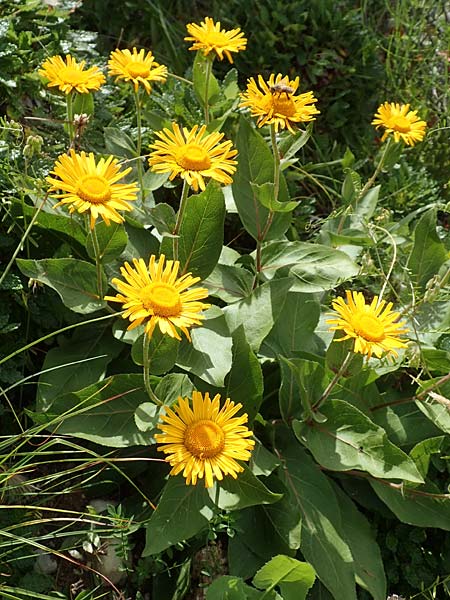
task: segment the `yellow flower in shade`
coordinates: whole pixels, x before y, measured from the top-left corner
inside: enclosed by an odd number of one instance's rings
[[[387,304],[383,299],[380,303],[376,295],[370,304],[366,304],[365,298],[361,292],[346,291],[347,303],[342,296],[332,301],[333,308],[339,315],[335,318],[326,321],[334,325],[329,331],[341,330],[347,335],[335,341],[341,341],[352,338],[354,339],[354,352],[364,354],[370,358],[372,354],[380,358],[385,353],[399,356],[395,349],[406,347],[406,342],[399,337],[407,333],[408,329],[404,328],[404,322],[398,322],[399,312],[392,312],[392,303]]]
[[[247,40],[240,28],[233,29],[228,31],[221,28],[220,22],[214,23],[213,18],[207,17],[202,21],[200,25],[192,23],[186,26],[187,30],[190,35],[183,39],[194,42],[189,49],[194,51],[201,50],[205,56],[213,52],[223,61],[224,54],[229,61],[233,64],[232,52],[236,53],[246,49]]]
[[[121,171],[117,160],[112,155],[105,159],[101,158],[97,164],[93,153],[86,154],[83,150],[79,155],[72,149],[70,155],[64,154],[58,158],[50,175],[45,179],[51,184],[50,195],[61,200],[54,206],[69,205],[69,212],[90,213],[90,228],[94,228],[96,220],[100,216],[108,226],[111,221],[119,223],[125,221],[118,211],[129,211],[133,209],[128,201],[135,201],[138,188],[137,183],[117,183],[130,172],[131,167]]]
[[[421,141],[425,134],[426,122],[419,118],[416,111],[409,111],[410,104],[402,104],[385,102],[384,104],[380,105],[372,123],[377,128],[384,127],[385,131],[381,139],[382,142],[391,134],[393,134],[395,142],[402,140],[409,146],[414,146],[416,142]]]
[[[293,80],[289,80],[286,76],[270,74],[268,82],[259,74],[257,83],[253,77],[248,80],[247,89],[241,96],[242,100],[240,106],[250,108],[251,115],[258,118],[257,125],[260,127],[273,124],[276,130],[287,128],[291,133],[295,133],[293,126],[299,123],[315,120],[315,115],[320,113],[314,105],[317,101],[312,92],[294,95],[298,88],[300,80],[298,76]]]
[[[233,149],[231,141],[221,141],[225,134],[217,132],[206,134],[206,125],[201,126],[195,125],[190,131],[186,128],[180,128],[177,123],[172,123],[172,130],[166,128],[156,134],[160,139],[156,141],[149,147],[155,150],[150,153],[149,162],[153,171],[160,173],[170,172],[169,180],[173,180],[178,174],[196,191],[205,189],[204,177],[209,177],[225,185],[232,183],[232,175],[236,170],[237,161],[233,160],[238,151]]]
[[[151,82],[165,82],[167,78],[167,67],[156,62],[151,50],[146,53],[143,48],[138,52],[135,46],[131,53],[129,49],[121,50],[117,49],[111,53],[108,65],[110,76],[116,76],[116,80],[132,81],[136,92],[140,84],[143,86],[148,94],[151,92]]]
[[[93,90],[98,90],[105,82],[105,78],[98,67],[94,66],[87,69],[84,68],[86,63],[83,59],[79,64],[71,55],[66,55],[65,61],[61,56],[53,56],[45,60],[38,72],[42,76],[48,80],[47,87],[58,87],[60,91],[68,94],[75,91],[81,94],[86,94]]]
[[[170,475],[177,475],[182,471],[188,485],[196,485],[198,479],[204,479],[205,487],[212,487],[215,479],[222,480],[225,475],[231,475],[235,480],[243,468],[237,461],[249,461],[255,442],[249,438],[253,434],[245,425],[249,419],[246,413],[239,417],[234,417],[242,407],[241,403],[235,404],[228,397],[220,410],[220,395],[218,394],[211,400],[207,392],[204,397],[199,391],[192,391],[192,409],[187,398],[178,397],[178,404],[173,409],[166,407],[166,414],[161,417],[163,423],[157,425],[164,432],[154,436],[158,444],[163,444],[156,449],[167,454],[165,459],[172,467]]]
[[[207,309],[211,306],[200,301],[208,296],[208,290],[204,288],[187,289],[199,281],[200,277],[194,277],[189,273],[178,277],[179,262],[170,260],[165,263],[165,256],[161,255],[157,261],[155,255],[151,255],[148,266],[143,259],[133,259],[133,266],[126,262],[121,269],[121,273],[126,282],[114,278],[111,283],[116,286],[120,292],[115,296],[106,296],[105,300],[122,303],[125,310],[122,314],[122,318],[131,320],[130,330],[144,323],[147,336],[151,337],[157,323],[161,332],[181,341],[177,328],[181,330],[190,341],[190,335],[188,329],[194,325],[200,325],[204,317],[200,312]]]

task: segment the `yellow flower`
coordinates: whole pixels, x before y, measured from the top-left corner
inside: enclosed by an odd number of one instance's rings
[[[69,212],[73,213],[76,209],[80,214],[90,211],[90,228],[94,228],[96,220],[100,216],[108,226],[111,222],[122,223],[124,219],[117,210],[130,211],[132,208],[128,202],[135,200],[138,188],[136,183],[127,184],[118,182],[131,171],[131,167],[121,171],[117,160],[112,155],[105,159],[101,158],[97,164],[93,153],[86,154],[83,150],[79,155],[71,148],[70,155],[64,154],[59,156],[51,173],[59,179],[49,176],[45,179],[52,185],[49,192],[52,197],[62,199],[54,206],[69,205]],[[51,193],[60,190],[60,193]]]
[[[164,444],[156,448],[168,455],[165,459],[172,467],[169,475],[176,475],[183,471],[187,485],[195,485],[198,479],[204,479],[206,488],[213,486],[214,478],[221,481],[224,475],[231,475],[235,480],[243,468],[236,460],[249,461],[255,441],[248,439],[253,434],[244,424],[249,420],[246,413],[239,417],[234,416],[242,407],[241,403],[235,404],[228,397],[220,410],[220,395],[218,394],[211,400],[207,392],[204,397],[199,391],[193,391],[191,409],[188,398],[178,398],[178,404],[173,409],[166,407],[166,414],[161,417],[164,423],[157,426],[164,432],[154,436],[158,444]]]
[[[402,104],[386,102],[380,105],[372,123],[376,128],[383,127],[386,129],[381,139],[382,142],[392,133],[396,142],[403,140],[407,145],[414,146],[416,142],[421,141],[425,134],[426,122],[421,120],[417,115],[417,111],[409,111],[410,104]]]
[[[314,115],[321,113],[313,106],[317,100],[311,91],[306,93],[295,96],[300,80],[298,76],[294,80],[290,80],[285,76],[271,74],[268,81],[258,74],[258,85],[254,77],[248,80],[246,92],[241,94],[241,107],[249,107],[252,116],[258,117],[258,127],[268,124],[274,124],[275,130],[287,128],[292,133],[296,133],[292,126],[299,123],[315,120]]]
[[[115,296],[106,296],[105,300],[122,303],[125,310],[122,317],[131,321],[130,330],[144,323],[147,336],[151,337],[157,323],[161,332],[181,341],[177,328],[181,330],[190,341],[190,335],[188,329],[194,325],[200,325],[204,316],[198,313],[207,309],[211,306],[199,301],[207,297],[208,291],[204,288],[186,289],[199,281],[200,277],[192,277],[190,273],[178,277],[179,262],[170,260],[165,265],[165,256],[161,255],[157,263],[155,255],[151,255],[147,266],[143,259],[133,259],[133,267],[127,261],[121,269],[121,273],[126,283],[116,278],[112,279],[112,284],[116,286],[120,292]]]
[[[85,61],[83,60],[79,63],[70,55],[66,55],[65,61],[59,56],[53,56],[45,60],[38,72],[42,76],[48,80],[47,87],[58,87],[60,91],[68,94],[75,90],[77,92],[81,94],[86,94],[93,90],[98,90],[105,82],[105,78],[98,67],[94,66],[85,70]]]
[[[347,335],[335,341],[342,341],[350,338],[354,339],[354,352],[364,354],[370,358],[372,354],[380,358],[384,353],[391,354],[397,358],[398,354],[395,349],[406,347],[406,342],[398,337],[407,333],[408,329],[404,328],[404,322],[398,322],[399,313],[391,311],[393,304],[384,301],[378,302],[378,296],[375,296],[370,304],[366,304],[363,293],[346,291],[347,303],[342,296],[332,301],[333,308],[338,314],[338,318],[328,319],[327,322],[334,325],[329,331],[341,330]]]
[[[116,80],[132,81],[136,92],[140,84],[144,87],[147,93],[151,92],[151,87],[150,82],[165,82],[167,78],[167,67],[156,62],[150,50],[146,54],[143,48],[139,51],[134,47],[132,53],[128,49],[122,50],[117,49],[111,53],[108,65],[110,76],[116,76]]]
[[[221,28],[220,22],[214,23],[213,18],[207,17],[202,21],[200,25],[194,23],[188,24],[186,27],[190,36],[184,37],[185,41],[191,41],[195,43],[188,49],[194,51],[201,50],[205,56],[214,51],[221,61],[225,55],[231,64],[233,62],[231,52],[238,52],[246,49],[247,40],[240,28],[233,29],[228,31]]]
[[[156,141],[149,147],[155,149],[150,155],[149,160],[152,170],[158,173],[170,172],[169,180],[173,180],[178,174],[196,191],[205,189],[204,177],[209,177],[225,185],[232,183],[232,175],[236,170],[237,161],[231,160],[237,155],[237,150],[233,149],[231,141],[220,142],[225,134],[217,132],[206,134],[206,125],[201,126],[195,125],[190,131],[186,128],[180,128],[177,123],[172,123],[172,130],[166,128],[156,134],[160,139]]]

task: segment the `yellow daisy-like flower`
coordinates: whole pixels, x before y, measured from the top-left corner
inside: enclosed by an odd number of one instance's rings
[[[298,76],[293,80],[289,80],[287,76],[271,74],[268,81],[258,74],[258,84],[253,77],[248,80],[246,92],[242,93],[240,106],[250,108],[251,115],[258,118],[257,125],[261,127],[267,124],[273,124],[276,131],[286,128],[292,133],[296,133],[292,126],[300,123],[315,120],[315,115],[320,113],[313,104],[317,102],[312,91],[295,96],[300,80]]]
[[[364,354],[370,358],[372,354],[380,358],[385,353],[399,356],[395,349],[406,347],[406,342],[399,337],[410,331],[404,327],[404,322],[398,322],[399,312],[392,312],[392,303],[387,303],[383,300],[378,303],[378,296],[375,296],[370,304],[366,304],[365,298],[361,292],[346,291],[347,303],[342,296],[332,301],[333,308],[338,314],[338,318],[328,319],[327,322],[334,325],[329,331],[343,330],[346,335],[335,341],[341,341],[352,338],[354,339],[354,352]]]
[[[237,461],[249,461],[255,442],[249,438],[253,433],[244,425],[249,420],[246,413],[239,417],[234,417],[242,407],[241,403],[235,404],[228,397],[220,410],[220,395],[218,394],[211,400],[207,392],[204,397],[199,391],[192,391],[192,409],[187,398],[178,397],[178,404],[173,409],[166,407],[166,414],[161,417],[163,422],[157,425],[164,432],[154,436],[158,444],[163,444],[156,449],[168,455],[165,459],[172,467],[170,475],[176,475],[183,471],[187,485],[195,485],[198,479],[204,479],[205,487],[212,487],[215,479],[222,480],[225,475],[231,475],[235,480],[243,468]]]
[[[210,304],[199,302],[208,296],[208,290],[204,288],[187,289],[199,281],[200,277],[194,277],[189,273],[178,277],[179,262],[170,260],[165,263],[165,256],[161,255],[157,261],[155,255],[151,255],[148,266],[142,258],[133,260],[133,266],[126,262],[121,269],[121,273],[126,282],[114,278],[111,283],[116,286],[120,292],[115,296],[106,296],[105,300],[122,303],[125,310],[121,317],[131,320],[129,331],[144,323],[146,334],[151,337],[157,323],[161,332],[181,341],[177,328],[181,330],[190,341],[190,335],[188,329],[194,325],[201,325],[204,317],[200,312],[209,308]]]
[[[233,29],[228,31],[221,28],[220,22],[214,23],[213,18],[207,17],[202,21],[200,25],[193,23],[186,25],[187,30],[190,35],[183,39],[194,42],[189,49],[194,51],[201,50],[205,56],[213,52],[223,61],[224,54],[229,61],[233,64],[232,52],[236,53],[246,49],[247,40],[240,28]]]
[[[93,153],[86,154],[83,150],[79,155],[71,148],[70,155],[64,154],[59,156],[51,173],[54,177],[49,176],[45,178],[51,185],[49,192],[52,197],[62,199],[54,206],[69,205],[69,212],[72,213],[76,210],[80,213],[90,212],[90,226],[93,230],[97,218],[101,217],[109,226],[111,221],[121,224],[124,220],[117,210],[129,211],[133,209],[128,201],[135,201],[138,189],[137,183],[117,183],[130,172],[131,167],[121,171],[117,160],[112,155],[105,159],[101,158],[97,164]]]
[[[129,49],[121,50],[117,49],[111,53],[108,63],[109,75],[116,76],[116,80],[132,81],[136,92],[140,84],[143,86],[148,94],[151,92],[151,82],[165,82],[167,78],[167,67],[156,62],[151,50],[146,53],[143,48],[138,52],[135,46],[131,53]]]
[[[105,82],[105,78],[98,67],[94,66],[87,69],[84,68],[86,63],[83,59],[79,64],[71,55],[66,55],[65,61],[61,56],[53,56],[45,60],[38,72],[42,76],[48,80],[47,87],[58,87],[63,93],[68,94],[75,91],[81,94],[86,94],[93,90],[98,90]]]
[[[173,180],[178,174],[197,192],[199,188],[205,190],[205,177],[209,177],[225,185],[232,183],[232,175],[236,170],[237,161],[232,159],[237,155],[237,150],[233,149],[231,141],[221,141],[225,134],[217,132],[206,134],[206,125],[201,126],[195,125],[190,131],[186,128],[180,128],[177,123],[172,123],[172,130],[166,128],[156,134],[160,139],[154,142],[150,147],[156,149],[149,155],[149,162],[153,171],[160,173],[170,172],[169,180]]]
[[[372,123],[376,128],[383,127],[386,129],[381,139],[382,142],[391,134],[393,134],[395,142],[402,140],[409,146],[414,146],[416,142],[421,141],[424,137],[427,124],[417,115],[417,111],[409,111],[410,105],[406,104],[392,103],[386,102],[380,105]]]

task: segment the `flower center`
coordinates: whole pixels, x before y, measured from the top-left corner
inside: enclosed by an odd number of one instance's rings
[[[223,450],[225,443],[225,436],[223,431],[217,424],[210,420],[205,419],[193,423],[187,426],[185,434],[184,443],[185,447],[195,456],[202,459],[215,457]]]
[[[85,74],[80,70],[69,66],[65,66],[58,71],[58,75],[61,80],[65,83],[74,85],[85,82]]]
[[[86,175],[81,178],[78,184],[76,192],[81,199],[94,204],[103,204],[111,199],[111,189],[109,183],[104,177],[96,175]]]
[[[131,77],[135,78],[139,77],[146,78],[150,75],[150,69],[145,63],[139,62],[131,62],[127,67],[128,72]]]
[[[270,94],[269,99],[269,106],[275,114],[277,113],[287,117],[294,116],[296,111],[296,107],[294,102],[291,96],[284,93],[278,94]]]
[[[191,143],[193,144],[187,144],[177,150],[176,159],[177,164],[187,170],[200,171],[209,169],[211,165],[211,161],[206,150],[198,144]]]
[[[205,41],[206,43],[212,46],[218,46],[218,47],[226,45],[230,42],[229,41],[224,33],[219,31],[209,31],[207,35],[207,37]]]
[[[145,309],[150,310],[157,316],[167,317],[180,315],[181,309],[181,301],[179,293],[173,285],[157,282],[159,283],[152,283],[144,287],[140,292],[140,299]]]
[[[383,340],[385,337],[385,331],[383,326],[379,319],[373,315],[362,313],[358,313],[353,316],[352,323],[355,332],[366,340],[376,342]]]
[[[411,129],[411,124],[409,120],[404,116],[397,116],[393,121],[392,128],[396,131],[403,133],[408,133]]]

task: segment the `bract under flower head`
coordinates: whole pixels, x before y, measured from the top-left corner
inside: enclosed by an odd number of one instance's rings
[[[233,149],[231,141],[221,141],[225,134],[217,132],[206,134],[206,125],[200,126],[196,125],[190,130],[186,128],[180,128],[177,123],[173,123],[171,130],[166,128],[162,131],[155,133],[159,138],[150,147],[155,149],[150,153],[149,160],[152,170],[158,173],[170,173],[169,179],[173,180],[176,176],[182,177],[195,191],[204,190],[206,186],[204,178],[211,178],[224,185],[232,183],[232,175],[236,170],[237,161],[233,160],[238,151]]]
[[[386,102],[380,105],[372,123],[377,128],[384,127],[385,131],[381,139],[383,142],[389,135],[393,135],[395,143],[403,140],[408,146],[414,146],[416,142],[420,141],[424,138],[426,126],[426,122],[419,118],[416,111],[409,111],[410,104],[402,104]]]
[[[193,23],[186,25],[187,30],[190,35],[183,39],[194,42],[189,49],[194,51],[201,50],[206,57],[213,51],[221,61],[225,55],[231,64],[233,61],[232,54],[246,49],[247,40],[240,28],[229,30],[221,29],[221,22],[214,23],[213,18],[207,17],[202,21],[200,25]]]
[[[157,324],[161,332],[181,341],[178,331],[179,328],[190,341],[189,329],[194,325],[201,325],[204,318],[201,312],[208,309],[210,305],[199,301],[207,297],[209,291],[204,288],[198,288],[188,289],[201,279],[188,273],[178,278],[179,262],[170,260],[165,263],[165,256],[161,255],[158,260],[155,255],[151,255],[147,266],[143,259],[133,258],[133,266],[126,262],[120,270],[125,282],[115,278],[111,282],[116,286],[120,293],[115,296],[106,296],[105,300],[122,303],[125,310],[122,314],[122,318],[131,320],[129,330],[143,324],[147,335],[151,337]]]
[[[86,61],[82,60],[79,64],[69,53],[64,60],[61,56],[53,56],[45,60],[38,72],[42,76],[48,80],[47,87],[58,87],[58,89],[66,94],[76,91],[81,94],[86,94],[91,91],[98,90],[105,81],[105,77],[96,65],[85,70]]]
[[[221,409],[219,393],[211,400],[207,392],[204,396],[196,390],[192,395],[192,408],[188,399],[179,397],[174,409],[166,407],[166,414],[161,417],[162,421],[158,426],[163,433],[154,436],[159,445],[157,449],[167,454],[166,460],[172,466],[171,475],[176,475],[182,472],[187,485],[195,485],[198,479],[204,479],[205,487],[212,487],[215,478],[220,481],[228,474],[235,479],[244,468],[236,461],[249,461],[255,442],[249,439],[253,434],[246,426],[249,417],[245,413],[239,417],[234,416],[242,407],[241,403],[235,404],[228,397]]]
[[[312,121],[319,112],[314,105],[317,101],[312,92],[296,95],[300,80],[298,75],[294,80],[290,80],[281,74],[271,74],[267,81],[259,74],[257,83],[253,77],[248,80],[247,89],[241,96],[242,100],[239,106],[250,108],[251,115],[258,118],[258,127],[274,124],[275,130],[287,128],[291,133],[295,133],[293,126],[299,123]]]
[[[144,48],[138,52],[135,46],[131,53],[129,49],[121,50],[117,49],[111,53],[108,65],[110,76],[116,76],[116,80],[129,81],[133,83],[136,92],[141,84],[148,94],[151,92],[151,82],[165,82],[167,78],[167,67],[156,62],[154,57],[151,51],[145,52]]]
[[[332,301],[333,309],[339,314],[335,317],[326,321],[331,324],[330,331],[341,330],[347,335],[335,341],[343,341],[347,339],[354,339],[354,352],[366,355],[370,358],[372,354],[380,358],[385,353],[398,357],[396,349],[406,347],[407,342],[399,337],[409,332],[404,326],[404,322],[397,322],[401,314],[392,311],[393,304],[384,301],[378,302],[378,296],[375,296],[370,304],[366,304],[365,298],[361,292],[352,291],[346,291],[346,301],[341,296]]]

